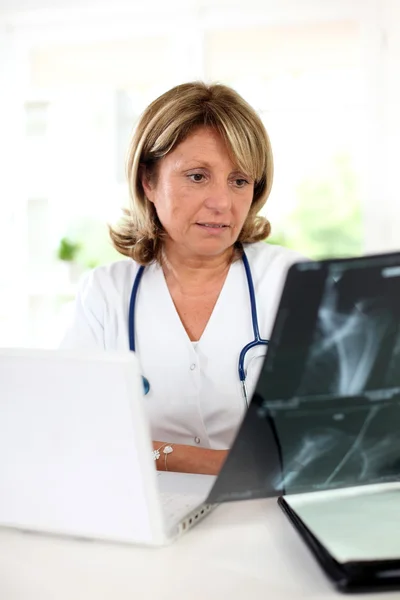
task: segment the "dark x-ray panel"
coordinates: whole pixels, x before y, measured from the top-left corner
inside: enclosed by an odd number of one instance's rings
[[[245,417],[234,444],[214,489],[214,501],[304,492],[388,481],[400,480],[400,253],[343,260],[302,263],[293,266],[289,271],[277,315],[269,349],[250,408]],[[244,472],[248,475],[244,479],[239,476]]]

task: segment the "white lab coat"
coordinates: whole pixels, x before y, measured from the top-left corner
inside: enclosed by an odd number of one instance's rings
[[[161,267],[154,263],[145,269],[138,291],[135,314],[136,348],[142,374],[150,381],[150,392],[143,398],[150,423],[153,440],[196,445],[222,450],[230,447],[245,410],[245,404],[238,375],[238,360],[241,349],[254,338],[253,334],[248,286],[242,260],[232,264],[220,295],[203,335],[197,344],[190,341],[173,304]],[[83,281],[78,294],[72,323],[61,346],[71,348],[101,348],[107,350],[129,350],[128,322],[129,304],[132,287],[138,268],[137,263],[128,259],[94,269]],[[254,282],[261,337],[269,338],[286,273],[289,266],[303,257],[283,247],[260,243],[245,246]],[[266,351],[264,347],[257,347],[248,353],[245,363],[247,370],[246,380],[249,397],[254,390]]]

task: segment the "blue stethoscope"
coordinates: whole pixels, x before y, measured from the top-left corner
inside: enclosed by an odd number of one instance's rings
[[[244,364],[246,355],[248,351],[257,346],[267,346],[269,341],[261,338],[259,329],[255,293],[253,280],[248,260],[246,255],[243,251],[242,259],[245,270],[247,280],[250,302],[254,339],[245,346],[243,348],[240,353],[238,363],[238,374],[241,384],[243,397],[248,408],[249,403],[246,385],[246,374]],[[130,350],[135,352],[135,309],[138,290],[144,271],[145,267],[141,266],[138,271],[133,284],[130,301],[128,326],[129,328],[129,342]],[[148,394],[150,390],[150,384],[147,378],[143,377],[144,394]]]

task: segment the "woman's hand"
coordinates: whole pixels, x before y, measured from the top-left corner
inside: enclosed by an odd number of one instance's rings
[[[157,469],[163,471],[167,470],[177,472],[216,475],[219,473],[228,453],[228,450],[215,450],[187,445],[169,443],[157,441],[153,441],[153,450],[160,449],[160,457],[155,461]],[[163,450],[165,446],[172,446],[173,452],[164,455]]]

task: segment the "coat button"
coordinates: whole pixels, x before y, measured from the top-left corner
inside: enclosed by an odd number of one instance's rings
[[[196,444],[200,444],[201,441],[199,437],[195,437],[194,440]]]
[[[193,371],[196,367],[196,363],[195,365],[194,363],[190,365],[190,370],[192,370]]]

